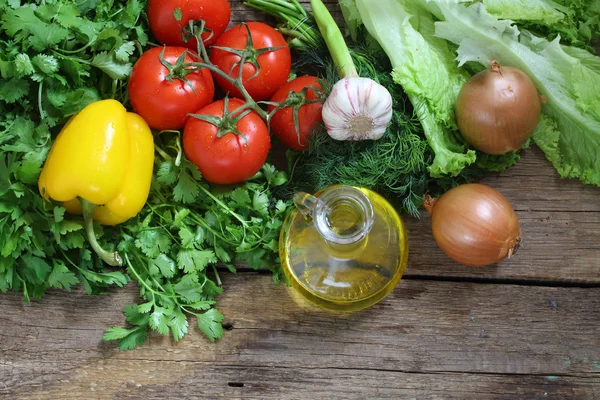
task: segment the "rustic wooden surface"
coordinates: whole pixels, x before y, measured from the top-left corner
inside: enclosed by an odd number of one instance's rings
[[[363,399],[367,398],[466,399],[529,398],[552,399],[594,399],[600,397],[600,189],[560,179],[538,149],[524,150],[522,161],[505,173],[489,176],[485,181],[506,195],[517,211],[524,235],[524,245],[515,257],[489,268],[466,268],[452,262],[438,249],[430,235],[430,219],[424,212],[421,219],[405,218],[411,244],[408,270],[398,287],[383,301],[371,309],[348,315],[334,315],[297,302],[288,287],[272,285],[270,275],[246,272],[224,276],[225,293],[219,300],[219,309],[226,315],[224,339],[212,344],[195,329],[180,344],[154,334],[141,349],[121,353],[114,344],[100,341],[106,327],[123,324],[122,307],[137,300],[138,288],[134,285],[92,298],[77,290],[71,294],[56,290],[27,306],[20,295],[0,294],[0,399],[163,399],[167,398],[286,399]],[[241,2],[233,1],[234,14],[254,20],[256,13],[241,13]]]

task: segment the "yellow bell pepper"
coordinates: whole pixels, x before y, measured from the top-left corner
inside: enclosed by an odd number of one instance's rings
[[[152,134],[147,124],[139,115],[128,112],[117,100],[102,100],[90,104],[68,121],[55,140],[40,174],[38,185],[41,194],[47,199],[62,202],[69,213],[79,214],[83,213],[87,237],[96,253],[110,265],[122,265],[122,260],[118,253],[109,253],[100,247],[93,231],[93,220],[106,225],[114,225],[124,222],[134,216],[142,209],[148,198],[154,161],[154,146]]]

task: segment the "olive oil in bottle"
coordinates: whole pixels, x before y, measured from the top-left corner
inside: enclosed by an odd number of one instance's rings
[[[384,198],[371,190],[342,185],[336,185],[327,188],[313,196],[305,193],[297,193],[294,198],[295,207],[287,216],[281,232],[280,243],[280,255],[284,272],[294,289],[305,299],[324,308],[339,311],[353,311],[368,307],[378,302],[390,293],[400,280],[406,267],[408,252],[407,236],[400,216]]]

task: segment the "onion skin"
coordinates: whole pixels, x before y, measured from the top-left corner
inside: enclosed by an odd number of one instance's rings
[[[501,66],[493,58],[489,68],[476,74],[463,85],[457,99],[456,108],[456,117],[459,129],[463,137],[472,147],[489,154],[500,155],[513,151],[518,151],[533,133],[540,119],[541,113],[541,99],[531,79],[523,72],[517,68]]]
[[[485,266],[496,263],[510,257],[516,253],[521,241],[520,227],[517,215],[506,198],[500,193],[491,187],[480,184],[464,184],[450,190],[437,199],[426,196],[424,206],[432,215],[432,230],[435,241],[445,254],[457,262],[469,266]]]

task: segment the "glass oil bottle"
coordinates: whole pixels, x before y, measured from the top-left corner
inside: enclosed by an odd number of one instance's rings
[[[280,243],[280,255],[284,272],[294,290],[309,302],[330,310],[339,311],[354,311],[368,307],[380,301],[394,289],[405,271],[408,255],[407,235],[400,216],[384,198],[371,190],[343,185],[333,185],[315,194],[297,193],[294,197],[295,208],[287,216],[281,232]]]

